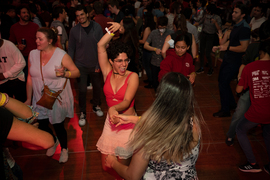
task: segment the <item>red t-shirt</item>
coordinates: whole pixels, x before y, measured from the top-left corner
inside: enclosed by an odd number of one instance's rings
[[[35,49],[37,48],[36,43],[36,33],[39,28],[40,27],[36,24],[32,22],[28,22],[28,24],[26,25],[22,25],[18,22],[11,26],[9,40],[15,44],[21,43],[21,40],[24,39],[26,40],[26,46],[24,50],[20,52],[24,55],[22,56],[28,56],[31,50]]]
[[[249,88],[250,95],[251,105],[248,110],[245,114],[245,118],[249,120],[250,121],[257,123],[268,124],[270,123],[270,60],[259,60],[246,65],[242,72],[240,80],[238,84],[239,86],[243,86],[244,90],[245,89]]]
[[[161,79],[166,73],[171,72],[178,72],[182,74],[187,77],[187,75],[189,75],[193,72],[195,72],[195,68],[193,64],[193,60],[192,56],[188,53],[186,53],[182,56],[181,57],[179,56],[175,53],[175,49],[168,49],[166,53],[166,55],[167,55],[165,59],[161,61],[160,66],[160,71],[158,77],[159,82]]]

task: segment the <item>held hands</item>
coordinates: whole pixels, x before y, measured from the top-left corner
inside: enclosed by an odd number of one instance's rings
[[[160,55],[161,54],[161,50],[160,49],[156,49],[155,51],[157,55]]]
[[[115,117],[115,120],[117,117],[118,122],[114,123],[112,120],[111,123],[116,124],[115,126],[117,127],[123,124],[133,123],[132,122],[131,118],[132,116],[120,114],[118,115],[113,116]]]
[[[119,123],[119,118],[115,117],[118,115],[118,110],[117,112],[114,106],[113,106],[109,108],[108,112],[110,120],[110,121],[112,124],[116,124]]]
[[[110,168],[112,168],[114,162],[118,160],[117,159],[116,156],[111,155],[107,155],[109,156],[106,156],[105,161],[105,166],[106,166]]]

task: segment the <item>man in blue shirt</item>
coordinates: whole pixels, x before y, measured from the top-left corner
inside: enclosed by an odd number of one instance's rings
[[[219,85],[221,105],[221,109],[217,112],[212,115],[215,117],[228,117],[231,115],[230,112],[231,109],[235,109],[236,104],[230,85],[231,80],[237,75],[239,68],[241,64],[241,60],[249,44],[250,34],[250,28],[248,24],[244,18],[246,14],[246,6],[240,2],[235,5],[232,16],[232,19],[235,23],[230,35],[229,41],[222,45],[213,47],[214,53],[218,48],[222,51],[226,51],[223,61],[221,65],[218,79]]]

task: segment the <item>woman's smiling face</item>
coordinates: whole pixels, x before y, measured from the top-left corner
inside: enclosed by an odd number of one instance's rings
[[[119,53],[119,55],[112,61],[110,60],[111,65],[112,63],[113,72],[120,75],[125,75],[125,73],[127,69],[130,59],[128,57],[126,53]]]

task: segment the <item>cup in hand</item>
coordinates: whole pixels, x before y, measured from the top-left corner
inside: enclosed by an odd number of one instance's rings
[[[59,66],[55,65],[55,70],[57,78],[58,77],[62,76],[62,75],[64,71],[64,69],[62,65],[57,65]]]

